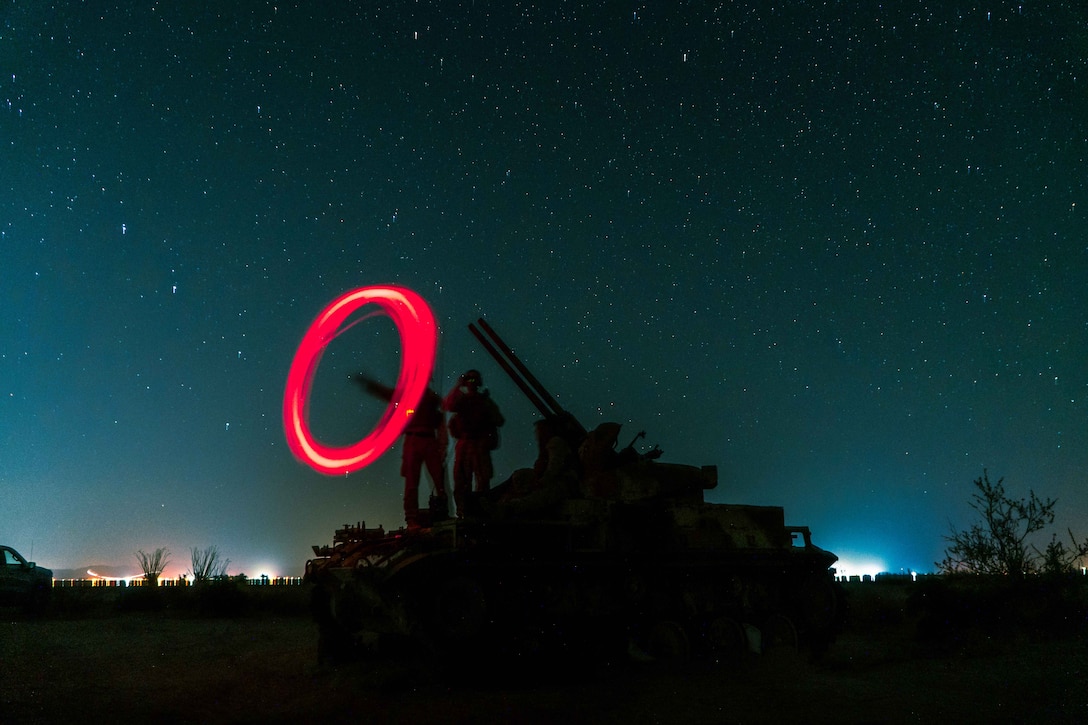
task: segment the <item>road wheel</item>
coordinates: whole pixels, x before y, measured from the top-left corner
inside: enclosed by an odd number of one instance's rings
[[[733,618],[723,615],[713,619],[707,624],[706,635],[706,643],[711,652],[717,656],[732,659],[740,656],[748,650],[748,639],[743,626]]]
[[[772,614],[765,621],[761,631],[762,639],[762,650],[764,654],[796,652],[798,648],[798,638],[797,631],[792,621],[787,617],[781,614]]]
[[[447,646],[456,646],[469,644],[480,639],[485,632],[488,621],[488,609],[486,597],[481,586],[473,579],[459,576],[448,579],[440,584],[436,593],[431,620],[431,630],[438,641]]]
[[[682,625],[672,620],[662,620],[653,625],[646,634],[646,651],[655,661],[664,662],[683,662],[690,658],[691,651],[689,639]]]

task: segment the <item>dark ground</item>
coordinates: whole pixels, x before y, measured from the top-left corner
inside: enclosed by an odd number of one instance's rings
[[[70,591],[43,617],[31,618],[7,609],[0,625],[0,723],[46,723],[76,721],[183,723],[491,723],[635,723],[1088,722],[1088,638],[1082,630],[1041,633],[1031,628],[977,626],[960,622],[941,628],[921,620],[905,605],[914,585],[868,585],[851,588],[851,616],[842,636],[818,664],[792,652],[723,663],[700,662],[669,666],[628,662],[575,667],[546,678],[508,673],[500,681],[489,675],[480,684],[451,686],[408,662],[358,663],[334,667],[317,663],[316,630],[305,611],[301,587],[263,594],[268,601],[225,616],[171,608],[151,611],[77,602]]]

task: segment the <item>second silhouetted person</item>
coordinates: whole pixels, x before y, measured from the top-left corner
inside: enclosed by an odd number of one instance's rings
[[[454,495],[458,517],[463,518],[468,495],[475,479],[475,493],[488,492],[493,474],[491,451],[498,447],[498,429],[505,422],[501,412],[486,390],[482,389],[482,377],[477,370],[469,370],[460,376],[456,384],[449,392],[443,402],[443,408],[451,414],[448,425],[450,434],[457,438],[453,473]]]

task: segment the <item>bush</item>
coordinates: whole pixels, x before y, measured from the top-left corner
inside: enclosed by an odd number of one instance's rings
[[[1069,530],[1071,547],[1067,547],[1053,535],[1044,553],[1029,542],[1032,536],[1054,523],[1056,499],[1039,499],[1030,489],[1028,498],[1015,499],[1006,494],[1002,479],[992,484],[985,469],[983,476],[973,482],[977,490],[972,496],[970,505],[982,519],[963,531],[953,528],[950,536],[945,537],[949,543],[944,561],[935,564],[941,572],[949,574],[973,574],[1010,577],[1016,580],[1035,573],[1062,574],[1072,572],[1075,561],[1088,554],[1088,539],[1078,542]]]

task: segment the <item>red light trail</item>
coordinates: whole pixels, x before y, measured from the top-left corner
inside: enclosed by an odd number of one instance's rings
[[[285,390],[283,413],[287,443],[296,457],[319,472],[332,475],[348,473],[360,469],[373,462],[397,440],[427,387],[434,361],[437,342],[437,328],[432,311],[422,297],[407,288],[392,286],[373,286],[352,290],[337,298],[321,312],[306,332],[291,364]],[[308,427],[308,399],[315,374],[325,348],[348,327],[343,326],[345,320],[359,308],[372,303],[377,305],[394,321],[401,339],[402,361],[392,400],[375,428],[363,439],[352,445],[344,447],[327,446],[316,440]]]

